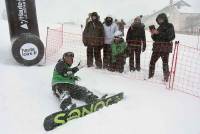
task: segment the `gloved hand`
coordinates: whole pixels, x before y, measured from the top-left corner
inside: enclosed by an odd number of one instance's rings
[[[72,71],[74,74],[78,71],[79,71],[78,67],[74,67],[73,66]]]
[[[79,81],[80,79],[80,77],[76,76],[74,76],[74,80]]]
[[[76,67],[80,70],[82,68],[86,66],[86,64],[81,61],[80,61]]]

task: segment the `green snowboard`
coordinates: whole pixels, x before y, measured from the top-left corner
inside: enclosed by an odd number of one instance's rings
[[[60,111],[52,114],[48,116],[44,119],[44,124],[43,122],[44,128],[47,132],[48,131],[52,130],[57,127],[66,123],[71,120],[78,118],[80,118],[89,114],[95,112],[104,107],[106,107],[113,104],[118,102],[122,100],[123,98],[123,93],[118,93],[118,94],[105,98],[99,100],[93,103],[78,107],[65,111]]]

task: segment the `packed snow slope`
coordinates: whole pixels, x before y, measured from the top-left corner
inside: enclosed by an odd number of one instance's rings
[[[64,134],[68,133],[73,134],[144,134],[200,134],[200,100],[191,96],[174,91],[166,90],[165,85],[158,85],[143,81],[134,80],[134,79],[129,72],[129,75],[125,74],[114,73],[103,70],[97,70],[93,68],[84,68],[77,73],[81,78],[79,84],[86,87],[96,93],[112,93],[124,92],[125,96],[125,99],[119,103],[103,109],[80,119],[74,120],[50,132],[50,134]],[[1,20],[0,23],[1,34],[0,43],[0,65],[1,75],[0,79],[1,83],[0,92],[0,134],[43,134],[47,133],[43,128],[43,121],[46,116],[54,112],[59,110],[59,105],[58,101],[52,93],[51,88],[51,79],[54,65],[25,67],[16,63],[11,54],[11,48],[7,22]],[[41,33],[43,38],[45,36],[45,28]]]

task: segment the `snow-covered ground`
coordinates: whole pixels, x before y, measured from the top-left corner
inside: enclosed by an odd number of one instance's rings
[[[88,87],[91,90],[95,92],[110,93],[117,93],[122,91],[125,95],[125,99],[119,103],[103,109],[80,119],[74,120],[48,133],[53,134],[64,134],[68,133],[79,134],[137,134],[200,134],[200,100],[194,97],[179,92],[166,90],[165,86],[151,83],[144,81],[139,81],[132,79],[132,75],[130,73],[126,78],[127,74],[112,73],[104,70],[97,70],[93,68],[84,68],[77,73],[81,78],[80,85]],[[0,65],[1,75],[0,79],[1,83],[0,94],[0,120],[0,134],[42,134],[47,133],[43,128],[43,121],[46,116],[54,112],[59,110],[58,101],[53,95],[51,89],[51,79],[54,65],[25,67],[17,64],[13,59],[11,55],[11,50],[7,22],[0,20],[1,37],[0,42]],[[40,33],[44,41],[45,39],[45,28],[42,28]],[[74,32],[72,27],[70,32]]]

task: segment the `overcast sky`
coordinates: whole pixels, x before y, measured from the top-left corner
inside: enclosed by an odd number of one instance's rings
[[[131,19],[138,15],[143,14],[143,15],[150,14],[154,11],[158,10],[164,7],[169,4],[169,0],[149,0],[151,1],[143,0],[36,0],[37,6],[37,10],[38,16],[40,20],[45,20],[57,22],[61,22],[70,20],[82,23],[85,22],[85,18],[86,18],[88,13],[93,11],[97,11],[101,17],[102,18],[103,18],[108,15],[113,15],[111,16],[121,19],[119,18],[124,18],[126,21]],[[200,7],[199,9],[200,1],[200,0],[184,0],[187,2],[192,5],[192,7],[196,12],[200,12]],[[2,11],[5,7],[4,0],[0,0],[0,9],[1,13]]]

